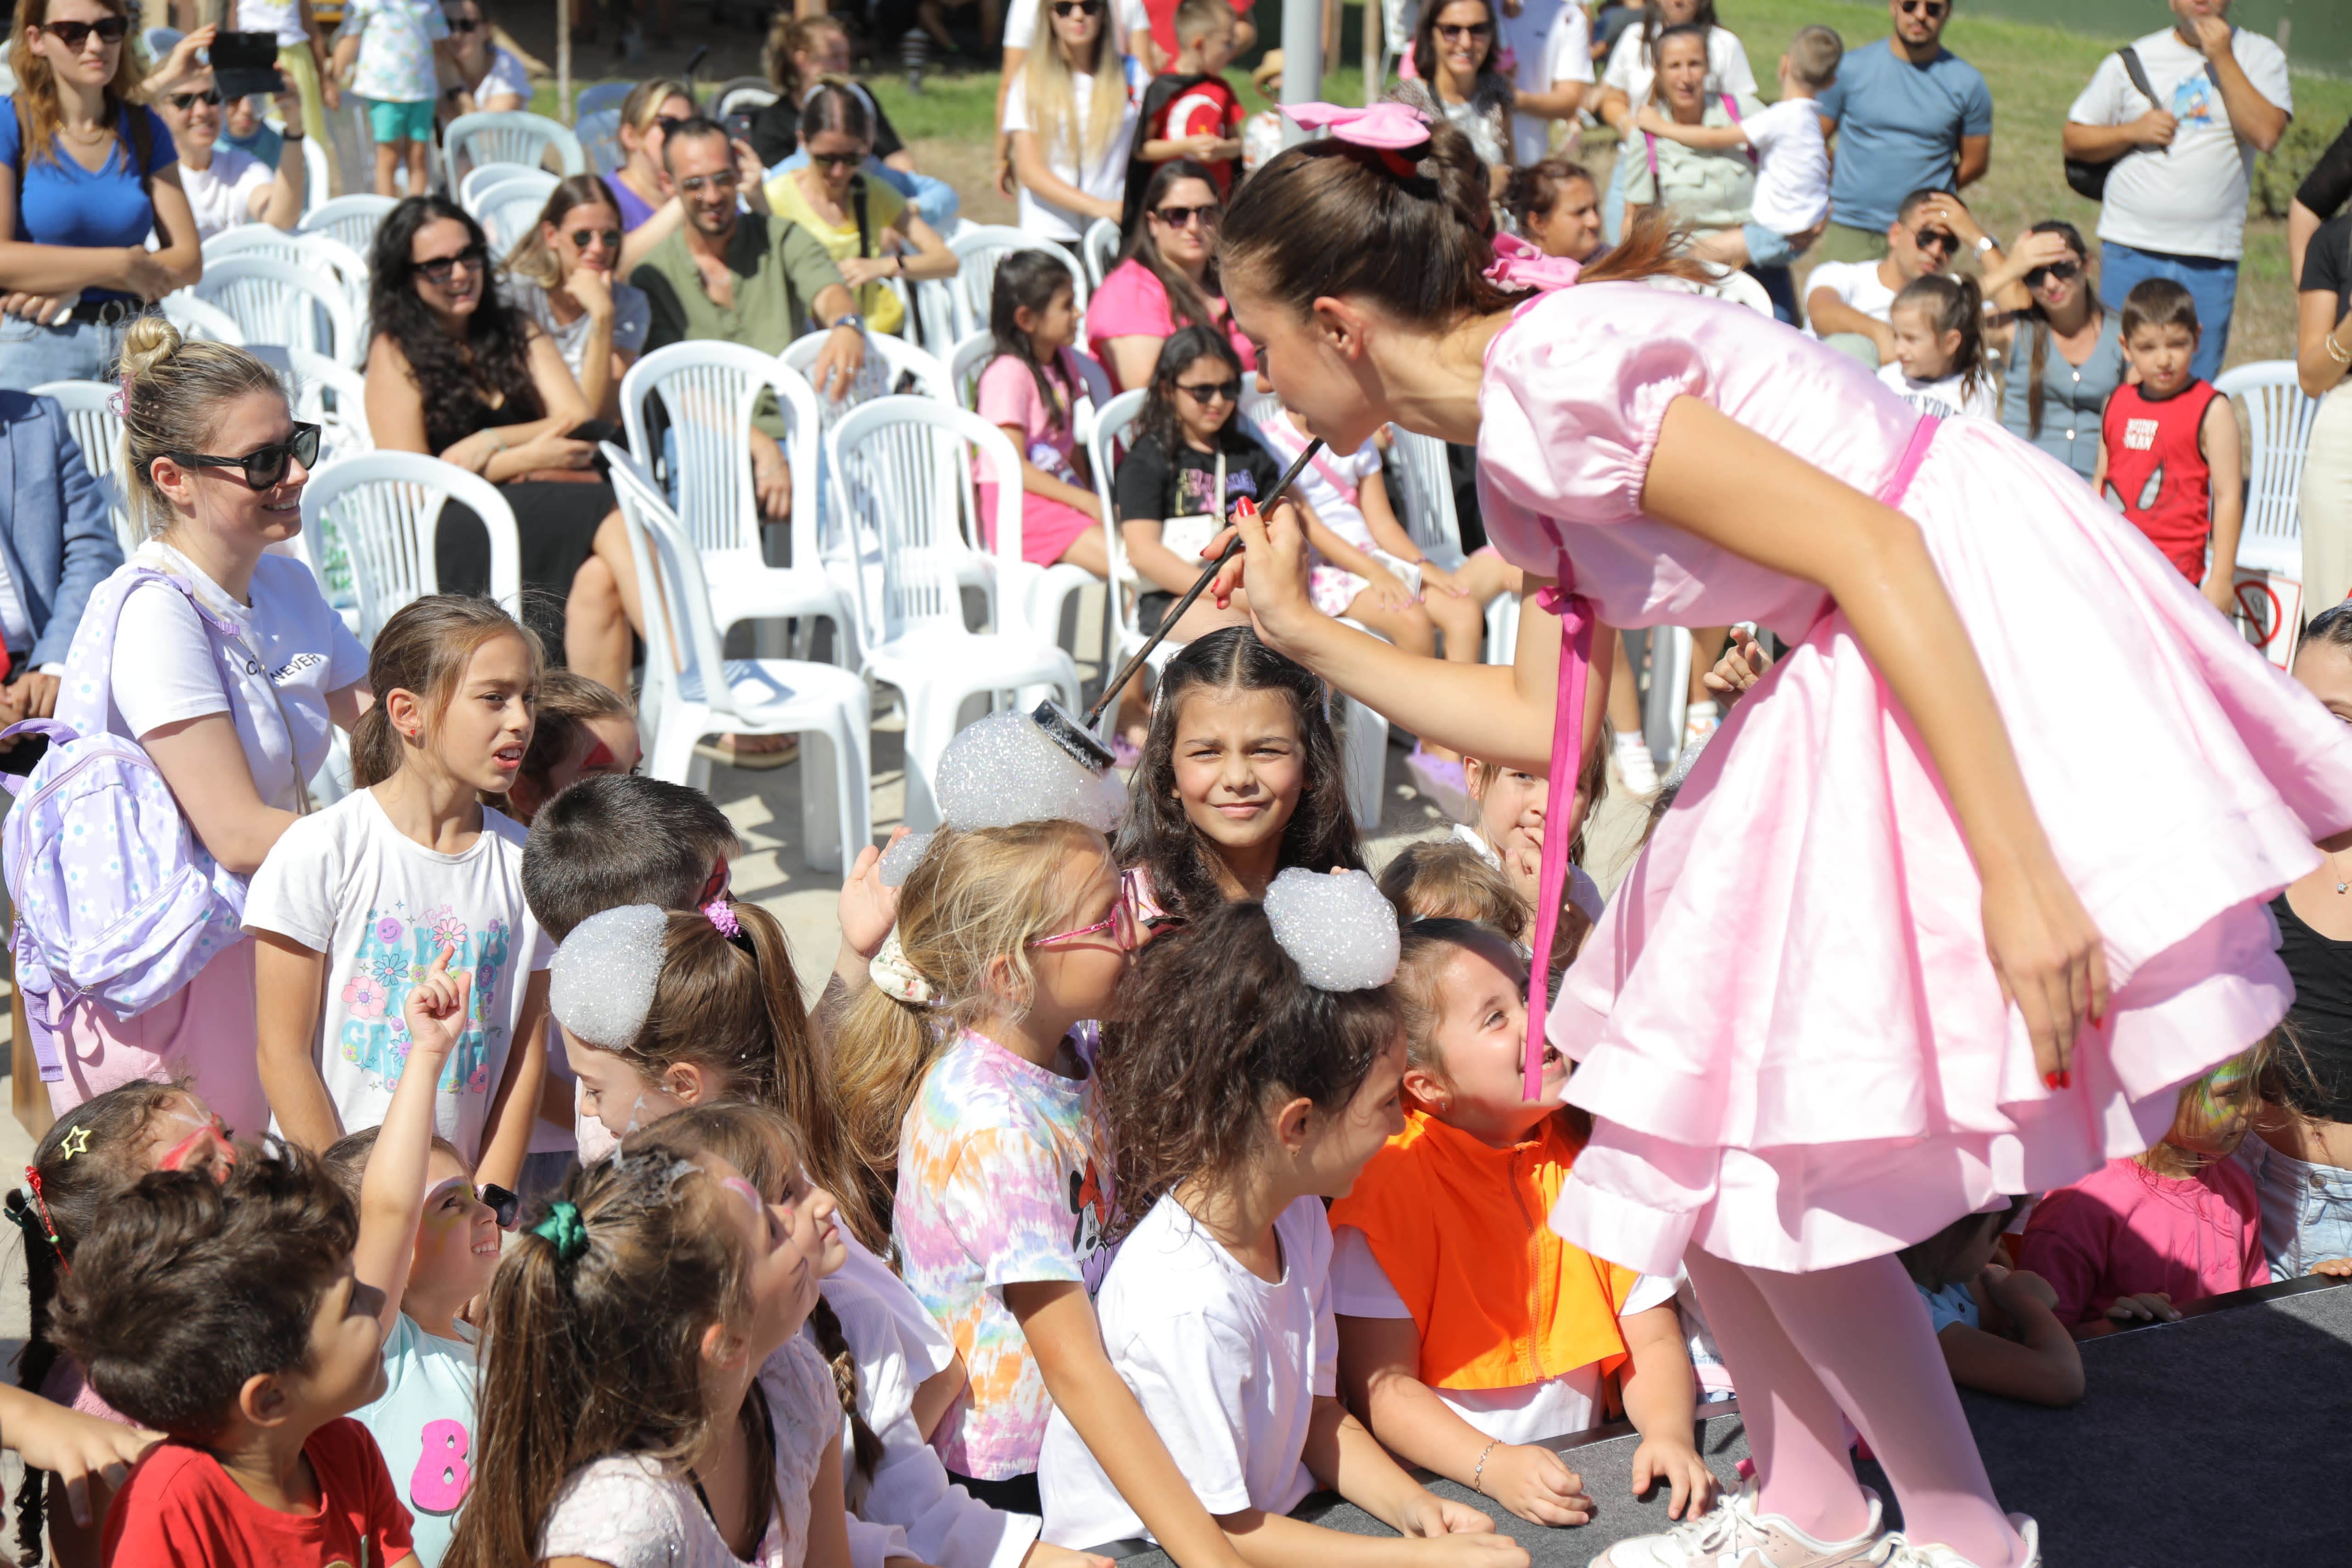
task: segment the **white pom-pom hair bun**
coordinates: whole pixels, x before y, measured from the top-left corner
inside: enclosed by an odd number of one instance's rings
[[[1311,987],[1335,992],[1371,989],[1387,984],[1398,968],[1400,934],[1394,910],[1369,874],[1359,869],[1322,874],[1294,867],[1282,871],[1269,887],[1262,903],[1275,938]]]
[[[549,1006],[558,1022],[583,1043],[608,1049],[625,1049],[639,1038],[654,1000],[662,968],[668,915],[657,906],[639,903],[604,910],[580,923],[562,942],[550,968]]]

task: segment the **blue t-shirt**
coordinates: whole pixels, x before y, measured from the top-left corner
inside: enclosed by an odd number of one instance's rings
[[[449,1545],[457,1511],[470,1487],[476,1427],[477,1352],[473,1343],[430,1335],[403,1312],[382,1349],[387,1382],[385,1394],[352,1414],[372,1434],[389,1470],[393,1487],[413,1515],[413,1541],[421,1568],[437,1568]]]
[[[1979,1309],[1969,1282],[1964,1280],[1948,1284],[1939,1290],[1930,1291],[1922,1286],[1916,1286],[1927,1305],[1932,1331],[1939,1336],[1943,1330],[1955,1324],[1962,1324],[1973,1328],[1980,1327]]]
[[[32,243],[79,247],[129,247],[143,246],[154,225],[154,205],[131,165],[134,150],[130,108],[123,109],[117,129],[117,144],[100,171],[90,173],[59,145],[53,158],[31,158],[22,144],[22,132],[13,98],[0,97],[0,158],[16,173],[18,194],[14,239]],[[176,163],[176,148],[166,126],[150,109],[136,110],[147,117],[147,176]],[[85,301],[128,297],[111,290],[85,289]]]
[[[254,132],[249,137],[240,138],[231,135],[225,128],[218,135],[216,145],[234,149],[250,154],[273,171],[278,166],[283,145],[282,134],[264,121],[257,121]],[[325,193],[317,193],[322,200]]]
[[[1882,233],[1892,224],[1903,197],[1916,189],[1954,186],[1962,137],[1990,134],[1993,103],[1987,81],[1976,68],[1947,49],[1923,68],[1913,65],[1882,39],[1844,55],[1835,83],[1819,98],[1820,111],[1839,126],[1831,199],[1833,223]]]

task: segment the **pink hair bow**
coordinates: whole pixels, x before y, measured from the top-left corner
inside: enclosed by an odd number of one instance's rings
[[[1579,281],[1580,264],[1571,258],[1549,257],[1518,236],[1498,232],[1494,242],[1496,259],[1483,274],[1489,281],[1507,288],[1522,287],[1544,291],[1569,287]]]
[[[1426,146],[1431,135],[1428,121],[1402,102],[1388,100],[1360,109],[1319,102],[1283,106],[1283,112],[1303,130],[1328,129],[1335,139],[1378,152],[1392,172],[1406,179],[1417,175],[1417,158],[1405,156],[1407,152]]]

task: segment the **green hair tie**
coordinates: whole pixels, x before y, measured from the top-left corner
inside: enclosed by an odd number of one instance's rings
[[[530,1232],[553,1245],[559,1264],[570,1265],[588,1249],[589,1239],[586,1226],[574,1205],[560,1200],[552,1203],[546,1216]]]

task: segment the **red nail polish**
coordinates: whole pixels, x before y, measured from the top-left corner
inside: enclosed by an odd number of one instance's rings
[[[1252,499],[1244,496],[1236,503],[1235,511],[1238,516],[1254,519],[1257,517],[1258,511]]]
[[[2053,1070],[2046,1072],[2043,1076],[2043,1081],[2046,1088],[2054,1090],[2060,1087],[2061,1075]]]
[[[2071,1089],[2071,1069],[2061,1071],[2058,1075],[2060,1089]]]

